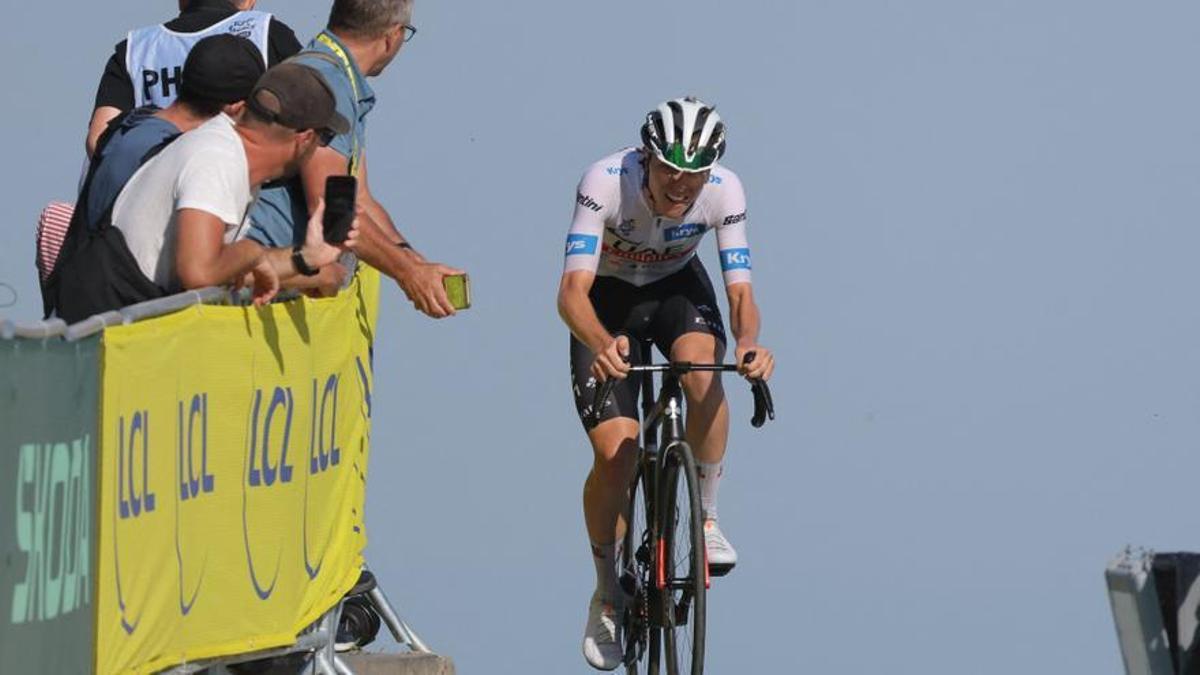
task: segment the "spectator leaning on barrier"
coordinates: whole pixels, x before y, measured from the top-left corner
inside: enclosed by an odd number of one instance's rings
[[[222,112],[235,118],[240,116],[245,100],[266,69],[258,48],[247,39],[229,34],[219,34],[199,40],[187,56],[177,99],[162,110],[153,104],[135,110],[112,127],[111,135],[92,159],[96,166],[87,198],[87,222],[96,224],[140,165],[147,152],[202,124]]]
[[[292,29],[267,12],[253,11],[257,0],[179,0],[180,14],[175,20],[130,31],[126,39],[117,44],[100,80],[87,136],[86,149],[90,157],[100,135],[111,120],[121,113],[152,103],[164,108],[172,102],[178,93],[183,65],[188,52],[199,40],[211,35],[229,33],[250,39],[259,50],[268,66],[273,66],[298,52],[301,46]]]
[[[251,214],[252,225],[249,237],[267,245],[281,246],[293,241],[297,224],[302,223],[324,195],[326,177],[333,175],[355,175],[358,180],[357,202],[366,211],[361,234],[351,248],[364,260],[394,279],[417,309],[436,319],[454,314],[443,285],[443,277],[462,272],[426,259],[412,248],[396,228],[387,210],[375,199],[369,187],[366,157],[366,119],[377,99],[366,78],[380,75],[417,30],[411,26],[412,0],[334,0],[327,27],[294,59],[321,72],[336,93],[338,111],[351,122],[351,129],[335,137],[327,148],[319,148],[301,168],[300,180],[287,187],[265,190]]]
[[[222,113],[182,136],[139,169],[116,199],[109,223],[102,222],[72,259],[73,267],[61,269],[60,317],[72,322],[95,313],[185,289],[253,280],[256,301],[264,302],[274,295],[280,279],[297,274],[315,274],[319,268],[334,261],[343,250],[324,242],[320,219],[324,207],[320,203],[309,223],[306,242],[293,248],[269,249],[244,238],[246,214],[260,185],[267,181],[294,174],[316,147],[350,126],[336,111],[332,91],[317,71],[295,63],[285,63],[268,70],[255,87],[238,122]],[[348,242],[358,238],[357,222]]]
[[[74,256],[87,254],[87,240],[107,222],[117,197],[133,175],[145,162],[184,132],[192,130],[222,112],[239,116],[245,100],[265,70],[261,54],[248,39],[220,33],[200,40],[187,55],[178,98],[163,110],[151,104],[115,118],[100,138],[79,194],[78,205],[53,273],[42,286],[45,315],[62,315],[62,276],[78,273],[79,265],[89,263]]]

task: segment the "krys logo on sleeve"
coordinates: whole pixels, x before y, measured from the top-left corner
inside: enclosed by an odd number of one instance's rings
[[[594,235],[571,234],[567,237],[565,254],[568,256],[575,255],[592,255],[596,253],[599,237]]]
[[[722,269],[726,271],[738,269],[751,270],[751,265],[750,250],[746,248],[720,250],[721,264]]]

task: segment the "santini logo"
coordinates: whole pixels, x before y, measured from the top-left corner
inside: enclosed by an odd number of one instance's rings
[[[745,211],[734,215],[727,216],[724,220],[722,225],[727,226],[742,222],[746,220],[746,213]]]
[[[598,242],[598,237],[593,235],[570,234],[567,238],[565,256],[578,255],[590,255],[595,254]]]
[[[593,200],[590,196],[583,195],[582,193],[577,193],[577,203],[581,206],[588,208],[595,212],[599,212],[602,208],[602,205]]]
[[[723,270],[727,271],[737,269],[751,269],[751,265],[750,252],[748,248],[739,248],[737,249],[729,249],[721,251],[721,265]]]

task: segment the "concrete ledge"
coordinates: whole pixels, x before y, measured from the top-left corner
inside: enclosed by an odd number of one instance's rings
[[[357,654],[340,654],[343,661],[358,675],[455,675],[455,668],[451,659],[433,654],[404,653],[396,654],[372,653],[359,653]]]

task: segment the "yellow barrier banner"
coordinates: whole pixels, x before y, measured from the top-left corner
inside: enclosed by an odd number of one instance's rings
[[[195,306],[164,317],[107,329],[103,337],[99,474],[96,672],[103,673],[150,672],[181,663],[292,644],[298,632],[333,607],[357,580],[366,540],[363,522],[372,383],[371,353],[380,278],[363,265],[353,283],[336,298],[296,300],[264,307]]]

